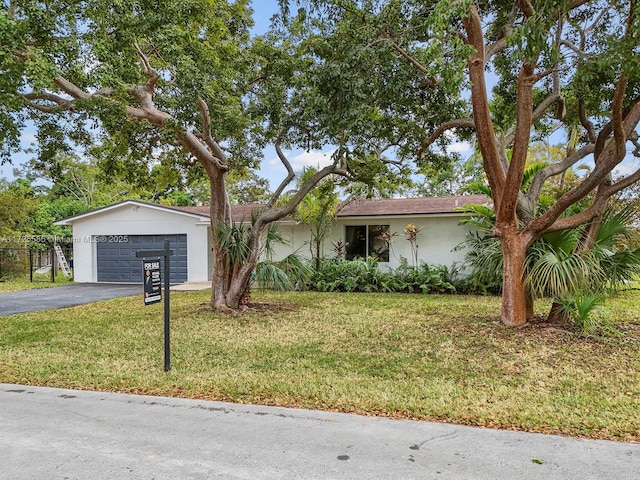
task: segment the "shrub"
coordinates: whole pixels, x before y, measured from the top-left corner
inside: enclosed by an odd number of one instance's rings
[[[322,260],[307,283],[307,287],[312,290],[331,292],[392,292],[415,293],[456,293],[456,288],[453,282],[454,272],[444,266],[434,266],[423,263],[417,268],[409,266],[405,259],[396,271],[384,271],[379,269],[377,259],[371,257],[366,260],[342,260],[338,259],[328,260]]]
[[[602,306],[606,299],[605,295],[601,293],[578,293],[574,294],[569,294],[559,300],[560,310],[565,317],[571,319],[584,333],[601,333],[610,330],[612,326],[610,319],[607,315]]]

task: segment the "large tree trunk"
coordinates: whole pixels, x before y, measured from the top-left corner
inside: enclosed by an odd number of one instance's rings
[[[210,214],[212,241],[214,256],[214,265],[212,277],[211,300],[211,305],[216,308],[223,310],[228,308],[227,304],[226,295],[229,285],[230,278],[229,271],[227,267],[227,260],[226,253],[221,249],[218,237],[219,224],[230,224],[231,220],[230,215],[230,211],[224,181],[225,173],[211,165],[206,165],[206,168],[210,183]]]
[[[251,234],[248,247],[249,251],[248,257],[241,265],[237,265],[230,276],[226,293],[226,307],[236,310],[243,307],[242,302],[249,290],[252,275],[257,265],[260,258],[262,237],[266,224],[258,219],[252,226]]]
[[[534,300],[532,295],[527,291],[525,294],[526,296],[526,317],[528,321],[529,321],[533,320],[535,316],[534,305]]]
[[[549,313],[547,317],[547,322],[561,325],[568,322],[568,317],[561,312],[561,306],[558,302],[554,300],[550,309]]]
[[[520,326],[525,324],[529,315],[532,305],[528,298],[529,296],[525,287],[524,267],[526,254],[526,247],[515,232],[511,234],[501,237],[501,241],[504,258],[503,290],[502,307],[502,321],[505,325],[512,326]]]
[[[244,269],[238,269],[230,279],[229,286],[226,296],[226,307],[236,310],[243,307],[243,302],[249,291],[252,273],[255,268],[256,262],[244,263],[244,266],[251,267]]]

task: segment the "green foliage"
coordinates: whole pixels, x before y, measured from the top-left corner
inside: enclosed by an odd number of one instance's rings
[[[310,274],[310,269],[306,262],[295,252],[278,261],[273,260],[274,248],[276,244],[287,245],[287,241],[279,232],[276,224],[271,223],[267,228],[260,240],[261,244],[259,248],[261,259],[257,264],[251,278],[251,283],[261,288],[268,288],[278,290],[293,290],[297,282],[304,282]],[[225,257],[226,267],[229,272],[234,272],[245,264],[251,252],[251,240],[252,224],[242,223],[233,223],[229,225],[219,223],[217,227],[216,234],[220,246],[220,250]]]
[[[304,225],[308,228],[310,235],[310,239],[311,253],[317,264],[320,258],[323,242],[330,234],[334,219],[338,211],[338,207],[340,203],[337,192],[335,190],[335,184],[333,178],[326,178],[310,192],[306,195],[298,205],[293,215],[294,219],[299,223]],[[301,181],[302,183],[307,178],[316,173],[316,169],[308,168],[303,171]]]
[[[261,178],[254,172],[249,169],[243,172],[233,171],[229,173],[226,178],[226,182],[227,190],[231,204],[262,204],[266,202],[270,195],[268,180]]]
[[[250,226],[242,223],[239,224],[233,223],[229,225],[219,222],[216,226],[216,237],[222,252],[224,252],[226,265],[227,269],[231,270],[236,266],[242,265],[247,259],[250,252]]]
[[[455,293],[456,289],[453,284],[453,273],[446,266],[431,266],[423,263],[417,268],[411,267],[405,260],[396,271],[384,271],[379,269],[377,259],[370,257],[365,260],[342,260],[338,259],[328,260],[322,260],[309,279],[307,287],[312,290],[328,292],[384,292],[419,293]]]
[[[631,206],[618,207],[614,204],[603,217],[593,249],[582,249],[587,226],[545,234],[528,249],[526,264],[526,285],[533,298],[551,297],[563,307],[562,313],[573,319],[580,326],[589,329],[589,313],[606,298],[618,292],[625,284],[638,278],[640,271],[640,251],[632,226],[638,213]],[[473,225],[479,230],[470,233],[465,241],[456,248],[465,250],[465,266],[469,272],[469,290],[485,293],[499,293],[502,285],[502,268],[503,256],[498,239],[490,234],[495,221],[492,208],[483,206],[470,206],[467,211],[472,215],[465,223]],[[599,319],[596,311],[594,321]]]
[[[29,233],[28,218],[34,203],[33,199],[27,199],[8,193],[0,193],[0,237],[7,238],[20,233]]]
[[[412,267],[404,260],[398,268],[393,272],[393,276],[396,283],[395,291],[413,293],[457,293],[457,288],[453,285],[457,283],[455,271],[446,266],[440,265],[430,265],[422,262],[418,267]]]
[[[338,261],[332,260],[324,260],[320,261],[309,282],[308,287],[313,290],[328,292],[361,292],[392,291],[392,288],[388,287],[387,282],[389,280],[388,273],[381,272],[378,268],[378,263],[375,258],[371,257],[366,260],[342,260]]]
[[[15,140],[27,116],[37,129],[38,144],[33,151],[42,167],[55,165],[58,155],[82,149],[95,158],[108,173],[130,181],[166,180],[161,176],[154,179],[149,165],[155,163],[179,171],[191,161],[190,154],[175,144],[178,132],[202,126],[198,98],[207,102],[211,115],[212,136],[220,142],[225,142],[234,168],[255,163],[255,151],[247,146],[259,133],[259,125],[254,122],[242,98],[256,70],[256,57],[249,49],[250,10],[247,1],[194,0],[158,2],[125,0],[72,3],[55,0],[45,3],[18,0],[0,11],[0,29],[3,51],[0,57],[2,76],[0,120],[0,138],[14,141],[2,141],[2,154],[8,149],[15,151],[19,146]],[[142,68],[138,49],[145,54],[160,77],[154,87],[154,106],[172,117],[174,122],[161,127],[132,119],[126,109],[140,106],[130,93],[132,87],[145,84],[148,79]],[[101,92],[90,97],[88,93],[77,101],[71,110],[60,104],[59,97],[70,98],[54,80],[61,77],[86,92]],[[24,108],[30,103],[38,103],[38,109]]]
[[[602,307],[606,299],[606,295],[602,293],[582,293],[568,294],[559,300],[560,312],[564,317],[569,318],[585,333],[605,333],[612,329],[612,323],[606,312]]]
[[[458,195],[471,192],[469,185],[485,185],[481,156],[475,154],[466,159],[460,158],[451,153],[443,154],[443,162],[434,162],[433,154],[429,153],[423,157],[419,163],[419,173],[424,176],[424,181],[419,183],[416,189],[417,196],[435,196]],[[487,193],[476,191],[472,193]]]
[[[486,231],[481,230],[468,233],[466,239],[460,244],[455,247],[456,250],[465,250],[465,256],[464,265],[467,272],[467,291],[486,295],[489,294],[499,294],[502,290],[503,274],[503,256],[500,244],[497,238],[493,237]],[[478,227],[482,224],[476,224]]]
[[[33,208],[35,200],[22,197],[6,192],[0,192],[0,278],[5,278],[28,271],[28,254],[26,254],[27,240],[31,233],[29,222],[29,216]]]
[[[296,253],[293,253],[278,261],[267,259],[261,261],[257,264],[254,277],[252,277],[253,284],[263,288],[284,291],[296,289],[308,279],[312,271],[305,259]]]
[[[422,2],[393,0],[342,4],[318,1],[300,2],[301,8],[295,11],[284,6],[275,31],[279,36],[278,40],[306,60],[304,74],[293,80],[299,87],[299,97],[293,102],[296,128],[290,135],[299,144],[307,143],[307,148],[316,148],[325,139],[340,147],[338,154],[346,159],[351,180],[356,180],[357,184],[341,185],[351,193],[362,195],[389,195],[398,190],[411,191],[411,176],[416,170],[412,165],[424,137],[444,121],[466,115],[469,104],[456,96],[461,88],[468,49],[458,37],[445,33],[454,18],[468,7],[468,2],[434,2],[428,7]],[[444,155],[424,163],[438,164],[437,168],[445,170],[452,160],[451,156]],[[426,72],[418,69],[397,52],[403,50],[423,66]]]

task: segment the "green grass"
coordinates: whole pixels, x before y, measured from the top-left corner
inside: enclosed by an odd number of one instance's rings
[[[7,292],[32,289],[41,288],[45,288],[55,286],[67,285],[73,283],[73,280],[69,277],[65,277],[60,271],[55,277],[55,283],[52,283],[50,274],[34,274],[33,282],[30,281],[30,276],[26,275],[17,277],[3,278],[0,282],[0,293]]]
[[[257,309],[239,316],[214,313],[204,308],[209,292],[172,292],[172,371],[163,373],[162,304],[144,307],[140,298],[118,299],[64,310],[0,317],[0,382],[15,383],[223,400],[330,410],[404,418],[424,419],[512,429],[640,442],[640,292],[628,291],[608,306],[620,333],[604,338],[587,337],[538,322],[519,329],[503,327],[498,320],[499,298],[467,296],[379,294],[253,293]]]

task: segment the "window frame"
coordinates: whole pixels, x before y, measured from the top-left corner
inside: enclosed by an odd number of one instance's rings
[[[390,232],[390,224],[360,224],[358,225],[344,225],[345,240],[347,243],[345,254],[345,260],[353,260],[358,258],[367,259],[375,254],[379,263],[389,263],[390,259],[390,250],[388,242],[384,242],[387,247],[382,250],[377,252],[373,250],[375,237]],[[360,242],[364,241],[364,246],[358,246],[358,252],[351,251],[354,247],[354,238],[358,231],[360,231],[359,235],[357,239]],[[375,229],[379,232],[377,233],[371,229]],[[349,229],[353,229],[351,233]]]

